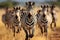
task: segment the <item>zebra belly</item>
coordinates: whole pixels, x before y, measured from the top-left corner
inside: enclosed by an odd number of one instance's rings
[[[26,25],[25,29],[26,28],[28,30],[33,28],[35,26],[31,25],[33,26]]]

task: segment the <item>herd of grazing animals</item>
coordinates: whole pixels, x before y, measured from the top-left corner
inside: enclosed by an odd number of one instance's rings
[[[43,32],[44,34],[45,32],[47,37],[47,32],[48,24],[50,25],[51,29],[53,29],[52,24],[53,23],[54,23],[54,27],[56,27],[56,13],[54,11],[55,5],[50,5],[52,6],[47,5],[43,5],[39,6],[43,9],[41,10],[37,10],[37,14],[31,13],[31,9],[34,10],[32,9],[35,4],[35,2],[26,2],[26,9],[21,8],[23,9],[20,8],[22,7],[14,7],[12,8],[14,9],[9,11],[7,6],[5,14],[2,16],[2,20],[3,22],[6,26],[7,27],[11,29],[12,29],[14,34],[13,34],[15,37],[15,33],[19,33],[22,27],[25,33],[26,33],[26,37],[25,40],[29,40],[30,37],[31,39],[34,35],[34,34],[35,29],[34,31],[35,27],[36,23],[41,30],[41,34],[43,35]],[[48,10],[50,7],[50,11]],[[16,28],[17,26],[17,30],[16,32]]]

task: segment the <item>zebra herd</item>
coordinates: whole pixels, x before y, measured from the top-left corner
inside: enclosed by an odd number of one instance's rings
[[[28,39],[33,37],[34,35],[34,30],[37,23],[38,27],[41,29],[41,33],[43,36],[43,32],[44,34],[45,32],[47,37],[47,29],[49,24],[52,30],[53,29],[52,24],[53,23],[54,23],[54,27],[56,27],[56,14],[54,10],[55,6],[53,5],[50,6],[46,5],[42,5],[40,6],[42,10],[37,10],[37,13],[36,14],[32,12],[34,10],[32,6],[36,5],[35,4],[35,2],[26,2],[26,6],[29,6],[25,8],[27,9],[23,9],[23,7],[21,10],[21,7],[14,7],[12,8],[14,9],[9,11],[7,7],[6,10],[5,14],[2,16],[2,20],[3,22],[6,26],[7,27],[12,29],[14,33],[14,37],[15,35],[15,33],[19,33],[22,27],[25,33],[26,33],[26,37],[25,40],[29,40]],[[50,11],[48,10],[50,7]],[[16,32],[16,28],[17,26],[17,30]],[[32,9],[32,10],[31,11],[31,9]]]

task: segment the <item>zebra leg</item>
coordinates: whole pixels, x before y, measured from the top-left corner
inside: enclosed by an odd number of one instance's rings
[[[5,27],[8,29],[9,28],[7,23],[6,25],[5,23]]]
[[[56,22],[54,22],[54,26],[53,31],[55,30],[56,26]]]
[[[20,27],[18,28],[16,33],[19,33],[21,29]]]
[[[5,25],[6,26],[7,26],[6,22]]]
[[[21,28],[21,24],[19,24],[18,28],[16,33],[20,32]]]
[[[44,26],[44,32],[48,33],[47,32],[47,26]]]
[[[34,27],[32,30],[32,38],[34,35]]]
[[[47,35],[47,26],[44,26],[44,31],[46,37]]]
[[[8,23],[7,28],[9,28],[9,24]]]
[[[15,38],[15,26],[14,28],[13,32],[14,30],[14,35],[13,35]]]
[[[25,30],[26,36],[25,40],[28,40],[28,35],[27,30]]]
[[[16,32],[17,33],[19,33],[20,29],[19,31],[19,27]]]
[[[42,35],[43,35],[43,29],[44,28],[40,27]]]
[[[16,27],[12,26],[14,28],[12,29],[14,34],[13,35],[15,38],[15,28]]]
[[[28,33],[26,29],[24,28],[23,27],[24,32],[25,30],[26,36],[25,40],[28,40]]]
[[[54,27],[56,27],[56,22],[54,22]]]
[[[52,30],[52,24],[51,22],[50,27]]]
[[[34,29],[30,29],[32,30],[29,30],[29,36],[31,39],[34,35]]]
[[[18,27],[16,33],[19,33],[20,31],[20,27]]]

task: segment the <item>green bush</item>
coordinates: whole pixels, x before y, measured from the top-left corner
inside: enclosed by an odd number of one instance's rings
[[[0,4],[0,8],[7,7],[12,7],[18,4],[19,4],[19,2],[11,1],[13,2],[4,1],[6,2],[1,2]]]
[[[51,0],[50,2],[46,2],[50,4],[50,5],[55,4],[55,5],[60,7],[60,1],[52,2]]]

